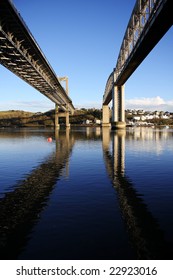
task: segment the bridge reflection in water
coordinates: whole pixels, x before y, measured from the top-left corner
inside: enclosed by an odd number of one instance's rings
[[[18,184],[13,187],[13,191],[7,193],[0,200],[0,259],[17,259],[23,254],[24,259],[29,256],[25,249],[32,240],[40,240],[40,231],[34,231],[35,226],[41,219],[43,224],[50,218],[50,223],[54,223],[55,215],[51,211],[60,211],[56,215],[56,226],[54,233],[50,232],[48,226],[44,224],[45,237],[39,244],[43,245],[42,251],[37,243],[32,256],[39,251],[37,257],[47,259],[51,256],[62,259],[68,259],[70,253],[71,258],[92,259],[114,259],[118,256],[124,257],[129,255],[137,259],[172,259],[173,254],[169,245],[165,239],[164,234],[157,221],[149,210],[144,199],[127,175],[125,152],[126,140],[140,138],[138,134],[143,132],[137,130],[132,134],[125,131],[110,131],[110,128],[88,128],[81,130],[71,131],[67,129],[62,133],[57,129],[55,134],[56,142],[56,148],[53,153]],[[62,190],[54,196],[55,204],[50,208],[51,195],[62,175],[68,177],[67,183],[62,183]],[[167,134],[159,132],[155,135],[152,131],[151,137],[157,140],[159,136],[165,138]],[[45,208],[49,208],[49,215],[44,219],[40,218]],[[60,197],[61,205],[57,207],[57,199],[61,193],[65,196],[65,200]],[[44,245],[48,241],[49,250],[44,252]],[[124,222],[127,233],[122,228],[121,217]],[[145,129],[144,134],[140,137],[150,137]],[[73,166],[68,174],[70,161]],[[118,206],[114,198],[118,197]],[[56,252],[52,256],[52,247]],[[74,153],[71,161],[71,157],[72,148]],[[103,151],[104,162],[102,162],[102,149]],[[119,205],[121,218],[117,209]],[[111,186],[115,189],[116,196]],[[127,235],[130,241],[128,244]],[[126,248],[130,243],[131,247]],[[107,173],[111,179],[107,178]],[[53,240],[51,244],[49,238]],[[41,256],[42,252],[46,255]],[[102,144],[100,140],[102,136]]]
[[[142,194],[136,191],[134,186],[130,179],[126,176],[125,171],[125,143],[126,131],[122,130],[113,132],[110,135],[110,129],[105,127],[103,130],[103,151],[106,168],[113,185],[117,193],[122,216],[126,226],[132,246],[136,252],[138,259],[172,259],[172,253],[169,244],[165,241],[163,232],[159,226],[156,219],[152,215],[152,213],[148,210],[147,206],[142,198]],[[109,146],[112,141],[112,147]]]
[[[68,173],[68,160],[74,144],[74,138],[70,136],[69,129],[66,129],[66,134],[59,135],[59,130],[55,130],[56,146],[56,151],[51,154],[44,162],[29,175],[26,178],[23,182],[15,186],[15,190],[6,194],[0,201],[0,259],[16,259],[28,239],[29,233],[39,218],[40,213],[47,204],[47,202],[58,178],[64,170]]]

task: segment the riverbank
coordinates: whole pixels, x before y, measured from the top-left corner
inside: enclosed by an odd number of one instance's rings
[[[48,111],[44,113],[39,112],[35,113],[22,111],[18,110],[17,111],[13,110],[9,110],[11,111],[1,111],[0,114],[0,127],[54,127],[55,123],[55,111],[53,110]],[[101,120],[101,110],[95,109],[83,109],[79,110],[75,110],[74,115],[70,115],[70,123],[71,125],[86,126],[100,126],[96,122]],[[59,122],[61,126],[65,125],[65,119],[60,117],[59,118]]]
[[[19,110],[11,110],[9,111],[0,111],[0,128],[28,127],[29,128],[37,127],[41,128],[47,127],[54,128],[55,124],[55,113],[53,109],[44,113],[38,112],[36,113]],[[74,115],[70,115],[70,123],[71,127],[101,127],[102,111],[98,109],[84,109],[76,110],[75,111]],[[158,127],[173,128],[173,119],[165,120],[160,119],[160,122],[157,118],[157,121],[152,123],[141,123],[136,122],[135,124],[129,124],[127,119],[126,127],[150,127],[154,128]],[[65,126],[65,119],[60,117],[59,119],[59,123],[62,127]]]

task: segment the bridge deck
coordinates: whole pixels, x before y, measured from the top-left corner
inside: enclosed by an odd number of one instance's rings
[[[145,58],[173,24],[172,7],[171,0],[165,0],[161,1],[159,0],[151,1],[137,1],[128,24],[123,41],[121,46],[120,51],[115,70],[115,77],[113,77],[113,72],[109,77],[106,85],[105,92],[103,99],[103,105],[108,105],[112,98],[112,90],[113,84],[118,86],[122,86],[128,79]],[[151,2],[154,4],[151,10]],[[141,6],[138,4],[141,3]]]
[[[73,112],[74,108],[72,101],[67,94],[65,90],[62,86],[56,75],[28,28],[19,13],[12,4],[10,0],[1,0],[0,3],[0,63],[22,79],[32,86],[51,100],[57,104],[65,111],[67,110]]]

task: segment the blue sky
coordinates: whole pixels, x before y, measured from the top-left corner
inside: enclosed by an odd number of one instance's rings
[[[13,0],[13,2],[23,18],[42,50],[50,64],[58,76],[68,76],[69,80],[69,93],[75,107],[81,108],[82,107],[90,108],[92,107],[101,108],[102,104],[102,99],[107,79],[115,66],[124,34],[133,8],[136,0],[86,0],[68,0],[64,1],[56,0],[39,0],[35,1],[19,0]],[[173,92],[172,73],[173,57],[172,53],[173,37],[173,28],[171,28],[126,83],[125,88],[126,108],[141,108],[149,110],[164,110],[173,111]],[[43,112],[54,108],[54,104],[40,93],[27,84],[1,65],[0,66],[0,94],[1,100],[0,107],[0,111],[16,109],[35,112],[39,111]]]

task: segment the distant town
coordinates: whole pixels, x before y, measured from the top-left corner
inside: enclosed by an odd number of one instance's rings
[[[149,111],[132,109],[128,109],[124,112],[126,112],[126,123],[130,125],[135,125],[133,124],[142,125],[164,125],[173,125],[173,113],[166,111],[167,112],[161,111]]]
[[[44,113],[40,112],[35,113],[18,110],[10,110],[8,111],[0,111],[0,127],[15,127],[13,126],[22,127],[47,126],[45,127],[54,126],[55,113],[54,109]],[[150,111],[130,109],[125,110],[126,122],[127,126],[132,126],[134,125],[139,126],[162,125],[173,125],[173,113],[166,111],[167,112],[161,111]],[[76,109],[74,115],[70,115],[70,121],[71,125],[101,126],[102,120],[102,110],[94,108],[88,109],[82,108],[80,109]],[[59,122],[63,125],[64,123],[64,118],[60,118]],[[111,109],[110,111],[110,119],[111,117]]]

